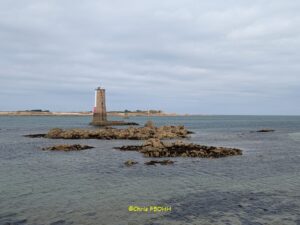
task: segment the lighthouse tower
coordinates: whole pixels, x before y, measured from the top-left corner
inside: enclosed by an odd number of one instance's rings
[[[106,106],[105,95],[105,89],[98,87],[95,91],[95,101],[93,111],[93,118],[91,124],[90,122],[91,125],[100,126],[111,126],[130,125],[138,125],[138,124],[134,122],[114,121],[108,121],[107,118]]]
[[[106,122],[107,120],[106,106],[105,97],[105,89],[98,87],[95,91],[95,102],[93,112],[93,119],[92,124],[96,124]]]

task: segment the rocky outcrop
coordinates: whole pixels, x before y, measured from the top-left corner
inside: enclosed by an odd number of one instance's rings
[[[191,157],[212,158],[216,158],[225,157],[229,156],[242,155],[242,150],[234,148],[218,147],[201,145],[190,143],[186,143],[181,141],[177,141],[172,143],[167,142],[163,142],[158,139],[150,139],[145,141],[143,145],[137,146],[138,145],[130,146],[123,146],[115,149],[118,149],[124,151],[137,151],[141,153],[146,157]]]
[[[144,165],[154,165],[158,164],[163,165],[169,165],[174,163],[174,161],[168,160],[156,161],[158,160],[152,160],[144,163],[146,164]]]
[[[77,144],[71,145],[64,144],[62,145],[57,145],[49,147],[48,147],[43,148],[43,150],[60,151],[77,151],[89,149],[94,148],[94,147],[86,145],[81,145]]]
[[[131,160],[127,160],[127,161],[123,163],[127,166],[131,166],[137,164],[138,164],[138,162]]]
[[[51,129],[45,136],[46,138],[59,139],[122,139],[141,140],[145,140],[150,138],[163,139],[182,138],[186,138],[191,132],[187,130],[184,126],[167,126],[155,127],[152,123],[148,123],[143,127],[131,127],[124,129],[120,129],[108,127],[103,129],[67,129],[65,130],[58,128]]]
[[[144,127],[148,127],[151,128],[155,127],[153,122],[149,120],[149,121],[146,122],[144,126]]]

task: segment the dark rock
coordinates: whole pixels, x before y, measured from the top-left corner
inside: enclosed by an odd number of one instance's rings
[[[138,164],[138,162],[131,160],[129,160],[124,163],[126,166],[131,166],[137,164]]]
[[[64,144],[66,145],[57,145],[49,147],[43,148],[43,150],[60,151],[77,151],[89,149],[94,148],[94,147],[86,145],[80,145],[78,144],[70,145]]]
[[[37,138],[43,138],[47,135],[45,134],[30,134],[28,135],[23,135],[24,137]]]
[[[276,130],[272,129],[262,129],[255,132],[264,132],[262,133],[267,132],[274,132]]]
[[[157,160],[152,160],[144,163],[146,164],[144,165],[154,165],[158,164],[163,165],[169,165],[175,163],[173,161],[169,160],[155,161]]]
[[[126,125],[133,125],[135,126],[140,125],[138,123],[134,122],[127,122]]]
[[[142,146],[129,145],[129,146],[116,147],[113,149],[117,149],[123,151],[138,151],[142,149]]]

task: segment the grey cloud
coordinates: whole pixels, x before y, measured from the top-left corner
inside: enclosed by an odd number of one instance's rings
[[[0,2],[0,110],[13,110],[21,108],[37,108],[44,107],[51,110],[90,110],[93,103],[93,89],[100,84],[107,89],[109,109],[161,108],[162,110],[192,113],[233,114],[300,114],[300,106],[295,106],[295,101],[299,98],[300,82],[298,63],[300,59],[299,16],[300,3],[295,0],[285,1],[232,1],[205,1],[187,0],[148,1],[94,0],[85,2],[72,0],[58,1],[29,1],[5,0]],[[284,101],[284,111],[279,107]]]

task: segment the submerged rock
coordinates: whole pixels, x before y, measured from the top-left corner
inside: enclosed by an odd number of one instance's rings
[[[156,161],[158,160],[152,160],[144,163],[146,164],[144,165],[154,165],[158,164],[163,165],[169,165],[174,163],[174,161],[168,160]]]
[[[147,122],[144,127],[129,127],[125,129],[120,129],[108,127],[103,129],[67,129],[65,130],[58,128],[51,129],[48,133],[43,136],[47,138],[58,139],[118,139],[123,139],[142,140],[146,140],[151,138],[162,139],[182,138],[186,138],[190,132],[183,126],[166,126],[156,127],[151,123]]]
[[[131,166],[137,164],[138,164],[138,162],[131,160],[127,160],[127,161],[123,163],[127,166]]]
[[[43,148],[43,150],[60,151],[77,151],[89,149],[94,148],[94,147],[86,145],[81,145],[77,144],[71,145],[63,144],[65,145],[57,145],[49,147],[48,147]]]
[[[256,131],[257,132],[274,132],[276,130],[272,129],[263,129]]]
[[[124,151],[137,151],[141,153],[146,157],[190,157],[213,158],[218,158],[222,157],[238,155],[242,155],[242,150],[234,148],[220,147],[208,146],[182,142],[183,141],[177,141],[172,143],[164,142],[158,139],[150,139],[145,141],[143,145],[124,146],[115,148]]]
[[[30,134],[28,135],[24,135],[24,137],[37,138],[43,138],[47,135],[45,134]]]

